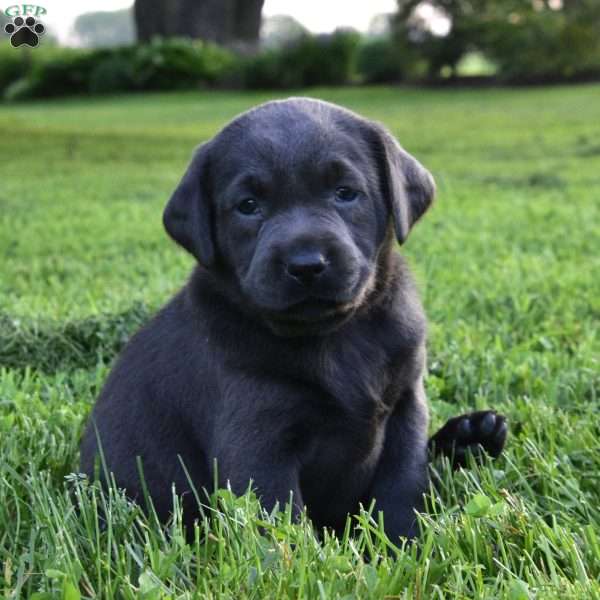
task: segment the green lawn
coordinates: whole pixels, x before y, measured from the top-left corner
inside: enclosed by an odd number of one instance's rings
[[[444,463],[436,465],[443,482],[422,519],[421,542],[389,553],[377,522],[363,513],[358,537],[316,539],[308,523],[290,524],[287,514],[261,515],[254,498],[216,497],[191,546],[183,542],[177,517],[165,532],[114,490],[107,496],[76,477],[78,436],[114,356],[128,335],[183,284],[193,262],[162,232],[161,211],[197,143],[209,137],[238,112],[273,96],[217,92],[164,94],[2,106],[0,118],[0,594],[7,598],[258,598],[600,598],[600,367],[600,85],[512,90],[317,89],[310,92],[384,122],[435,175],[440,190],[437,204],[413,232],[404,250],[417,275],[430,321],[428,392],[434,428],[452,414],[490,406],[509,416],[511,435],[504,458],[452,476]],[[98,512],[109,513],[108,526],[99,523]]]

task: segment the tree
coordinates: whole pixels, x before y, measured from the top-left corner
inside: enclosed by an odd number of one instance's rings
[[[196,38],[243,50],[250,50],[257,46],[259,37],[262,8],[265,0],[134,0],[134,14],[138,40],[144,42],[155,36],[170,37],[175,36]]]
[[[380,13],[373,16],[370,21],[366,34],[369,38],[381,38],[386,37],[390,34],[394,17],[394,13]]]
[[[123,10],[108,12],[94,12],[82,14],[76,18],[74,25],[74,31],[82,44],[87,47],[99,47],[125,45],[133,43],[135,38],[133,19],[131,9],[123,9]]]
[[[600,38],[597,34],[600,27],[600,3],[595,0],[466,0],[398,0],[398,10],[394,19],[394,37],[398,48],[406,54],[414,56],[415,62],[425,61],[429,77],[438,77],[446,67],[454,74],[458,63],[467,52],[474,50],[482,51],[498,68],[498,73],[501,77],[518,80],[585,76],[600,72]],[[435,9],[449,20],[451,27],[446,35],[436,35],[418,15],[424,6]]]
[[[281,48],[297,41],[303,37],[309,34],[308,30],[298,21],[292,17],[287,15],[275,15],[262,20],[260,35],[261,45],[266,48]]]

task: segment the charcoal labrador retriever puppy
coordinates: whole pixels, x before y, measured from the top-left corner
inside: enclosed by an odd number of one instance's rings
[[[141,498],[142,491],[136,457],[141,458],[146,486],[160,518],[167,520],[172,508],[172,483],[183,497],[185,521],[190,525],[199,513],[191,490],[212,490],[214,480],[241,495],[251,482],[266,508],[291,500],[296,513],[305,507],[316,526],[343,529],[348,514],[357,513],[360,503],[383,511],[386,530],[392,540],[415,534],[415,509],[420,509],[428,480],[428,413],[423,385],[426,320],[407,266],[395,249],[431,204],[435,189],[432,175],[381,126],[333,104],[304,97],[266,103],[241,115],[199,148],[164,212],[164,224],[169,235],[199,262],[185,287],[128,343],[115,365],[94,408],[81,448],[81,470],[93,477],[100,442],[106,467],[131,497]],[[438,451],[447,452],[460,465],[467,447],[481,447],[494,457],[501,452],[507,434],[505,419],[491,410],[454,417],[433,439]]]

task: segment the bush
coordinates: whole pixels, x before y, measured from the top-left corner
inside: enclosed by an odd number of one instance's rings
[[[241,65],[243,86],[250,88],[286,88],[307,87],[321,85],[339,85],[349,83],[354,78],[356,57],[360,38],[358,33],[346,30],[337,30],[333,34],[316,36],[304,35],[295,42],[278,50],[268,50],[246,60]]]
[[[236,59],[232,53],[214,45],[177,39],[155,39],[150,44],[118,48],[90,50],[62,48],[44,48],[42,52],[30,53],[32,61],[24,68],[23,58],[20,52],[0,56],[0,87],[6,100],[59,96],[90,93],[94,94],[140,90],[157,90],[190,88],[218,83],[232,67]]]
[[[0,80],[5,99],[12,100],[91,93],[96,94],[137,90],[163,90],[196,88],[204,85],[227,84],[252,88],[283,88],[345,84],[353,80],[355,73],[355,61],[360,38],[358,32],[339,30],[332,34],[316,36],[304,35],[294,43],[280,49],[270,49],[250,58],[239,58],[229,51],[211,44],[181,39],[154,39],[149,44],[119,48],[90,50],[58,48],[47,49],[35,54],[35,61],[25,70],[19,52],[7,56],[7,60],[0,63]]]
[[[133,68],[136,86],[140,89],[149,90],[158,90],[192,88],[204,84],[213,84],[220,80],[232,66],[235,60],[234,55],[230,52],[214,45],[196,41],[191,41],[180,39],[156,39],[146,45],[138,46],[133,61]]]
[[[311,64],[307,85],[338,85],[351,82],[356,70],[356,57],[361,38],[357,32],[350,30],[338,30],[331,35],[327,37],[324,44],[320,44],[321,56],[315,56],[315,61]]]
[[[25,75],[29,68],[31,54],[30,53],[15,49],[10,46],[0,47],[0,93],[3,93],[6,88],[12,83]]]
[[[88,87],[89,92],[93,94],[112,93],[133,90],[135,87],[134,73],[132,61],[123,56],[115,55],[98,62],[91,72]]]
[[[396,46],[390,38],[376,38],[368,39],[359,46],[357,57],[357,70],[363,82],[368,83],[376,83],[395,82],[401,80],[405,75],[405,66],[403,63],[402,57]]]
[[[300,73],[296,71],[284,71],[282,60],[282,51],[274,50],[266,50],[255,56],[242,61],[237,70],[235,76],[234,87],[241,86],[256,89],[288,88],[302,87]]]
[[[85,50],[60,48],[53,48],[37,55],[29,71],[25,76],[24,80],[17,82],[5,91],[5,99],[16,100],[37,97],[46,97],[70,95],[87,92],[90,74],[98,59],[93,52]]]
[[[513,23],[507,20],[498,20],[487,23],[482,32],[483,47],[488,56],[498,65],[500,77],[506,80],[513,81],[564,79],[600,73],[600,38],[596,32],[600,27],[600,8],[594,19],[592,14],[587,18],[570,18],[559,12],[548,11],[537,14],[533,13],[521,20]]]
[[[3,98],[7,101],[15,101],[23,99],[32,98],[34,95],[31,80],[27,77],[22,77],[9,84],[4,91]]]

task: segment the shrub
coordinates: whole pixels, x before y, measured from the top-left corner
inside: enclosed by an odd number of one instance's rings
[[[232,65],[235,59],[232,53],[216,46],[198,41],[190,41],[182,39],[164,39],[156,38],[146,45],[137,46],[133,62],[133,68],[136,85],[139,89],[149,90],[190,88],[205,84],[212,84],[218,81]]]
[[[91,72],[88,87],[89,92],[93,94],[98,94],[133,90],[135,86],[134,72],[132,60],[123,56],[115,55],[98,62]]]
[[[30,67],[31,53],[13,48],[9,46],[0,47],[0,93],[3,93],[6,88],[12,83],[26,74]]]
[[[498,19],[487,23],[483,29],[482,37],[484,50],[499,67],[499,75],[504,79],[513,81],[559,79],[568,79],[574,77],[600,73],[600,38],[597,33],[600,23],[600,8],[597,14],[570,18],[566,15],[557,11],[547,11],[531,14],[516,22]]]
[[[155,39],[150,44],[107,49],[95,49],[44,48],[41,52],[27,54],[35,59],[24,66],[23,57],[20,52],[0,56],[0,88],[4,93],[4,98],[10,100],[90,93],[94,94],[138,90],[157,90],[190,88],[218,83],[237,60],[231,52],[210,44],[179,39]]]
[[[390,38],[379,37],[368,39],[359,46],[357,57],[357,70],[363,82],[368,83],[378,83],[393,82],[401,80],[405,75],[405,66],[397,47]]]
[[[22,77],[15,80],[7,86],[3,93],[3,98],[8,101],[13,101],[35,97],[34,96],[31,79],[27,77]]]
[[[243,85],[249,88],[288,88],[323,85],[340,85],[352,81],[355,71],[355,63],[360,37],[358,33],[347,30],[337,30],[331,35],[304,35],[293,43],[278,50],[267,50],[244,61],[241,66]]]
[[[235,54],[216,45],[207,43],[197,42],[193,42],[199,49],[199,60],[202,66],[202,77],[203,81],[209,84],[217,84],[225,80],[236,67],[239,59]]]
[[[93,52],[78,49],[54,48],[39,54],[26,75],[24,81],[20,81],[12,85],[5,93],[5,98],[15,100],[26,98],[60,96],[76,94],[87,92],[90,74],[98,59]]]
[[[242,61],[235,75],[234,86],[240,85],[244,87],[256,89],[287,88],[301,87],[301,77],[299,71],[289,71],[285,72],[282,59],[282,54],[285,50],[280,51],[276,50],[266,50],[255,56]]]
[[[314,78],[314,82],[308,79],[307,85],[320,85],[325,84],[338,85],[350,82],[353,78],[356,68],[356,57],[361,38],[359,34],[352,30],[337,30],[320,44],[321,56],[316,56],[309,72]]]

